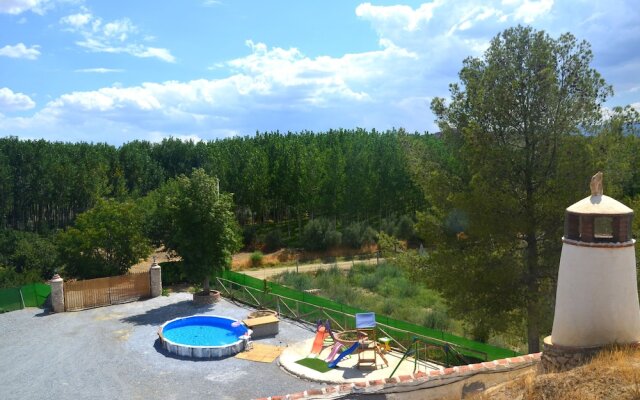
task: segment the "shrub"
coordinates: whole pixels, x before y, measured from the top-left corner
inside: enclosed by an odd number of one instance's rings
[[[400,239],[407,240],[412,240],[415,236],[415,232],[414,223],[412,219],[407,215],[405,215],[399,218],[395,231],[395,236]]]
[[[263,259],[263,253],[259,251],[256,251],[251,254],[250,258],[250,262],[252,267],[257,267],[261,265],[262,265]]]
[[[342,235],[335,228],[332,222],[323,218],[318,218],[307,223],[303,229],[302,238],[303,247],[308,250],[323,250],[340,245],[342,240]]]
[[[264,238],[264,250],[268,252],[272,252],[277,250],[283,247],[283,242],[282,238],[281,233],[278,229],[274,229],[267,232]]]
[[[386,218],[382,218],[380,221],[380,231],[385,233],[388,235],[394,236],[396,233],[396,219],[395,215],[391,215],[390,217]]]
[[[254,248],[258,238],[257,234],[257,230],[255,225],[247,225],[243,227],[243,233],[242,231],[243,239],[243,245],[247,248]]]
[[[381,277],[377,274],[373,274],[364,275],[361,279],[360,284],[363,288],[373,291],[374,291],[380,282],[381,281]]]
[[[327,249],[339,246],[341,244],[342,238],[342,234],[339,232],[330,228],[325,231],[324,240],[324,248]]]
[[[171,262],[164,262],[160,263],[162,274],[161,272],[161,277],[163,286],[167,286],[172,285],[178,283],[186,283],[184,282],[194,283],[188,281],[188,277],[185,271],[182,261],[173,261]]]
[[[306,249],[311,250],[319,250],[324,249],[323,238],[324,240],[324,229],[322,221],[320,219],[316,219],[308,222],[305,226],[303,230],[302,239],[303,245]]]
[[[376,237],[376,232],[369,226],[364,223],[354,222],[346,227],[344,231],[343,238],[343,243],[347,245],[352,248],[357,249],[361,248],[363,245],[367,245],[375,243]]]
[[[4,267],[0,265],[0,288],[7,288],[21,286],[23,285],[41,281],[42,279],[38,271],[36,270],[27,270],[22,273],[16,272],[13,268],[9,267]]]
[[[449,329],[450,325],[450,320],[445,311],[437,309],[429,309],[426,313],[424,320],[423,325],[428,328],[441,330],[445,331]]]
[[[311,288],[313,280],[311,276],[307,274],[302,273],[298,273],[287,271],[279,276],[277,280],[281,283],[286,286],[292,287],[298,290],[306,290]]]

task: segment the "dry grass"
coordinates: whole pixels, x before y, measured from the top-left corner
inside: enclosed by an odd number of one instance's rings
[[[523,375],[512,381],[490,389],[471,398],[475,400],[486,400],[490,399],[505,400],[509,399],[530,400],[591,400],[600,399],[640,400],[640,348],[617,348],[603,351],[588,364],[567,372],[542,374],[533,372]]]
[[[378,248],[375,245],[365,246],[359,249],[352,249],[345,246],[342,246],[324,251],[302,251],[298,252],[290,249],[281,249],[272,253],[265,253],[262,262],[262,268],[278,266],[280,264],[292,264],[298,259],[300,263],[323,262],[329,262],[326,260],[335,259],[341,257],[355,257],[363,254],[367,255],[374,256]],[[250,257],[252,252],[241,252],[234,255],[232,261],[232,270],[242,270],[252,268]]]

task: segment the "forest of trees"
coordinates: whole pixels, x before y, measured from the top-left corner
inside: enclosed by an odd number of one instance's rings
[[[168,179],[190,173],[195,168],[203,168],[209,175],[219,177],[221,191],[233,193],[238,220],[242,224],[257,222],[295,220],[319,216],[346,221],[385,217],[391,214],[411,214],[422,207],[422,196],[407,172],[405,158],[397,131],[383,132],[356,130],[340,130],[324,133],[259,133],[254,136],[197,143],[168,139],[156,144],[142,141],[133,141],[118,148],[104,144],[70,143],[52,143],[44,141],[23,141],[16,138],[0,138],[0,228],[45,233],[68,226],[78,214],[92,207],[101,198],[138,198],[157,188]]]
[[[199,168],[219,180],[220,192],[232,192],[236,218],[245,231],[246,244],[257,240],[255,226],[272,227],[260,240],[273,248],[284,244],[284,238],[298,240],[305,236],[311,247],[336,244],[337,226],[345,233],[345,242],[357,246],[359,241],[371,239],[370,226],[393,233],[397,226],[405,233],[415,212],[423,208],[423,197],[408,171],[402,140],[406,135],[400,131],[337,130],[324,133],[259,133],[253,136],[198,143],[167,139],[159,143],[135,141],[117,147],[104,144],[70,143],[55,143],[7,138],[0,139],[0,279],[4,286],[20,283],[19,275],[28,280],[49,278],[55,269],[67,264],[67,272],[79,277],[99,276],[109,271],[122,271],[124,267],[113,264],[113,257],[99,267],[91,260],[92,271],[83,271],[79,265],[86,257],[91,239],[102,245],[109,239],[103,234],[128,215],[139,215],[135,222],[151,238],[156,234],[153,220],[143,215],[154,206],[148,204],[150,196],[171,180]],[[137,249],[126,249],[127,259],[150,247],[145,243]],[[80,225],[67,232],[82,213],[88,213]],[[418,140],[436,140],[430,135],[415,135]],[[92,223],[105,229],[91,230]],[[324,236],[331,236],[333,240],[324,241]]]

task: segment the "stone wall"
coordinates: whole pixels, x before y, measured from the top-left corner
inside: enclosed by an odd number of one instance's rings
[[[396,399],[395,393],[403,399],[409,399],[412,392],[414,399],[427,399],[432,397],[426,394],[436,389],[455,384],[461,384],[465,387],[470,386],[469,381],[475,376],[481,374],[504,374],[503,382],[514,378],[509,375],[513,372],[538,365],[541,357],[541,352],[522,356],[449,368],[431,371],[427,373],[421,371],[411,375],[402,375],[391,378],[335,385],[329,385],[321,389],[313,389],[302,392],[268,397],[256,400],[286,400],[312,398],[316,399],[341,397],[346,399],[349,394],[379,394],[379,399]],[[448,396],[452,394],[439,392],[436,397]],[[455,391],[460,392],[456,386]]]
[[[541,367],[544,372],[560,372],[569,370],[578,367],[587,363],[603,348],[601,347],[575,348],[570,348],[552,345],[545,340],[544,346],[544,350],[541,357]]]

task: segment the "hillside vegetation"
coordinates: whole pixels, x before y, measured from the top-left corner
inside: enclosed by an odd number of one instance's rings
[[[604,351],[588,364],[570,371],[559,373],[549,373],[531,372],[512,381],[490,389],[483,393],[470,398],[474,400],[570,400],[578,399],[585,400],[640,400],[640,349],[627,349]]]

